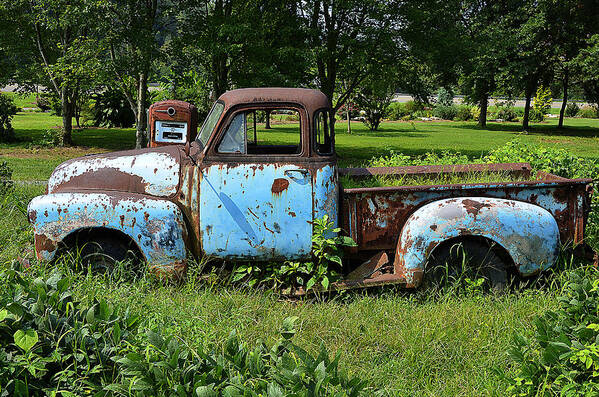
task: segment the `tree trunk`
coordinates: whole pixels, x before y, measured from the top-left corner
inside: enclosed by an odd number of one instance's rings
[[[558,128],[563,128],[564,117],[568,99],[568,92],[569,76],[569,72],[567,68],[566,68],[564,72],[564,75],[562,80],[563,86],[563,99],[560,111],[558,126]]]
[[[139,74],[137,87],[138,91],[137,96],[136,127],[136,149],[146,147],[147,143],[146,130],[146,112],[145,108],[146,103],[147,81],[147,74],[143,72]]]
[[[73,109],[72,105],[69,100],[69,92],[65,84],[61,89],[61,96],[62,114],[63,124],[62,139],[61,146],[72,146],[72,125]]]
[[[525,109],[524,110],[523,123],[522,127],[524,132],[528,131],[529,126],[529,122],[530,108],[531,104],[532,90],[527,90],[526,95]]]
[[[348,100],[346,108],[347,112],[347,130],[348,134],[351,134],[351,119],[350,110],[351,102]]]
[[[480,111],[478,125],[482,128],[486,128],[487,124],[487,120],[488,100],[489,98],[488,93],[485,93],[481,99],[480,102]]]
[[[272,111],[268,110],[266,112],[265,129],[271,129],[270,120],[270,116],[271,112]]]

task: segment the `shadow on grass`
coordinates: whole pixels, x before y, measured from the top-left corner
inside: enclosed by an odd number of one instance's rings
[[[72,134],[73,143],[75,147],[79,147],[106,149],[111,151],[133,149],[135,146],[135,130],[130,128],[126,129],[114,128],[97,128],[92,127],[88,128],[74,128]],[[17,141],[1,145],[6,148],[13,148],[24,147],[37,141],[42,140],[47,129],[41,128],[28,129],[20,128],[15,128],[15,134]]]
[[[599,128],[594,128],[587,126],[565,126],[559,129],[557,125],[541,124],[534,124],[529,126],[526,134],[531,135],[546,135],[565,136],[589,138],[599,137]],[[523,133],[522,126],[520,123],[489,123],[486,128],[482,128],[475,124],[464,124],[448,125],[449,128],[476,130],[483,132],[487,131],[492,132],[511,132],[517,134]]]

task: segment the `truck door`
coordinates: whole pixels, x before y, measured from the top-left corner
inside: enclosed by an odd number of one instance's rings
[[[307,127],[308,117],[303,109],[291,106],[287,108],[240,109],[227,116],[218,134],[201,165],[200,200],[200,234],[202,249],[206,255],[228,259],[270,260],[275,259],[298,259],[310,257],[313,211],[313,181],[316,174],[309,160],[309,144],[302,135],[303,128]]]

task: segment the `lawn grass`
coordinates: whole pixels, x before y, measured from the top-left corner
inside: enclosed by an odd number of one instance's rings
[[[336,148],[340,166],[360,166],[370,159],[393,150],[410,155],[419,155],[432,151],[458,151],[472,158],[479,157],[517,137],[524,142],[532,142],[550,146],[558,146],[569,150],[574,154],[587,157],[599,157],[599,119],[567,118],[565,130],[557,130],[557,120],[552,119],[543,123],[534,124],[528,133],[523,134],[519,123],[489,123],[488,128],[482,131],[474,122],[384,122],[376,133],[368,130],[362,122],[352,122],[352,134],[347,134],[347,124],[341,121],[336,124]],[[56,166],[67,159],[87,154],[134,148],[135,142],[135,129],[121,129],[87,128],[73,131],[74,148],[57,149],[32,148],[32,143],[41,139],[44,132],[49,128],[58,128],[62,122],[59,117],[39,112],[20,112],[12,121],[19,142],[0,144],[0,155],[14,169],[14,180],[46,180]],[[273,124],[273,129],[268,131],[270,143],[289,143],[291,130],[298,128],[293,124]]]
[[[1,94],[11,98],[14,102],[17,107],[21,109],[26,108],[35,108],[39,110],[37,107],[36,99],[36,95],[33,93],[29,93],[7,92],[2,92]]]

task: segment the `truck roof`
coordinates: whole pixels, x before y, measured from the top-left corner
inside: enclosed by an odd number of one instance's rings
[[[301,105],[311,114],[319,109],[331,107],[330,101],[321,91],[312,89],[298,88],[275,88],[269,87],[267,88],[247,88],[228,91],[221,95],[218,99],[223,101],[227,108],[238,104],[247,103],[262,103],[269,102],[296,103]]]

